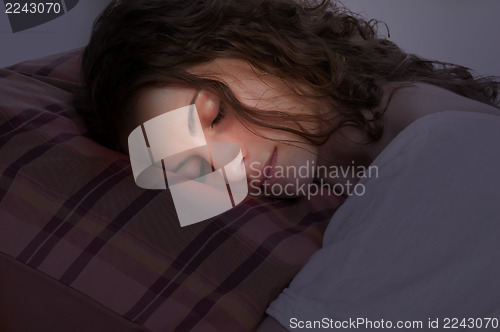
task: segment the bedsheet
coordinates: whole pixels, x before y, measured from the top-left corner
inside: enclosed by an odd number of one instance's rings
[[[500,116],[453,111],[445,111],[420,118],[399,134],[372,164],[378,167],[378,176],[361,180],[366,186],[366,195],[348,198],[331,220],[325,234],[323,248],[316,252],[292,282],[268,308],[267,312],[290,330],[316,322],[316,327],[327,326],[357,327],[362,330],[380,330],[381,322],[391,322],[393,329],[398,322],[422,322],[421,328],[415,325],[403,330],[448,330],[444,324],[451,319],[465,320],[474,331],[478,324],[467,319],[500,319],[500,171]],[[439,323],[433,329],[429,328],[430,321]],[[360,325],[348,325],[360,319]]]

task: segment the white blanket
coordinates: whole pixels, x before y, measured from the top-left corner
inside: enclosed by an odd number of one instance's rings
[[[454,111],[447,111],[426,116],[416,121],[399,134],[372,164],[379,168],[379,177],[361,180],[366,188],[365,196],[351,196],[332,218],[324,236],[323,248],[317,252],[283,292],[268,308],[266,312],[292,331],[300,327],[329,327],[363,318],[366,322],[356,327],[362,330],[377,330],[374,325],[390,321],[394,330],[398,321],[422,321],[422,327],[413,324],[414,330],[429,331],[429,323],[444,331],[447,319],[490,318],[500,319],[500,116]],[[468,320],[469,328],[480,323]],[[456,321],[449,320],[449,328]]]

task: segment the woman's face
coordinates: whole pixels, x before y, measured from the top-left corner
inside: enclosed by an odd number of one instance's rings
[[[219,97],[212,92],[184,87],[166,87],[162,88],[146,88],[139,93],[128,128],[132,129],[153,118],[168,111],[190,105],[193,99],[197,95],[195,103],[206,142],[231,142],[237,144],[241,150],[246,171],[250,194],[254,195],[280,197],[294,197],[301,196],[301,192],[296,190],[303,184],[307,185],[313,181],[311,166],[316,163],[318,148],[302,138],[287,132],[261,127],[251,123],[243,123],[237,118],[229,105],[222,105]],[[274,76],[263,74],[243,61],[234,59],[219,59],[193,68],[192,73],[216,79],[226,84],[241,103],[249,107],[265,110],[276,110],[294,114],[314,113],[313,106],[291,92],[283,82]],[[183,144],[177,140],[165,144]],[[291,144],[284,143],[283,140],[288,140]]]

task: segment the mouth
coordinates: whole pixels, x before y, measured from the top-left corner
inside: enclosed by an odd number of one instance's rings
[[[271,184],[271,182],[274,177],[274,169],[276,166],[278,152],[277,154],[277,149],[276,147],[273,151],[273,152],[262,169],[261,172],[261,176],[259,180],[260,185],[261,189],[262,189],[265,183],[270,184]]]

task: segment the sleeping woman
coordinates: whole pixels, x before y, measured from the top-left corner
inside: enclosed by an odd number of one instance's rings
[[[421,320],[426,327],[429,320],[437,320],[441,329],[444,318],[499,317],[500,270],[498,266],[500,229],[500,178],[497,166],[500,161],[500,82],[494,77],[474,77],[466,67],[429,60],[405,52],[392,42],[378,35],[376,21],[367,21],[333,1],[281,0],[233,1],[215,0],[128,0],[112,2],[95,23],[91,39],[85,50],[82,66],[83,84],[75,97],[75,104],[96,140],[107,147],[128,152],[127,138],[133,129],[164,113],[194,104],[206,142],[232,142],[240,147],[250,194],[283,198],[307,195],[304,189],[315,185],[345,197],[345,202],[332,219],[325,233],[323,246],[267,310],[269,316],[260,328],[295,328],[339,323],[362,317],[372,322]],[[377,167],[375,175],[349,171]],[[353,192],[354,185],[363,185],[362,189]],[[367,324],[357,328],[371,329]]]

